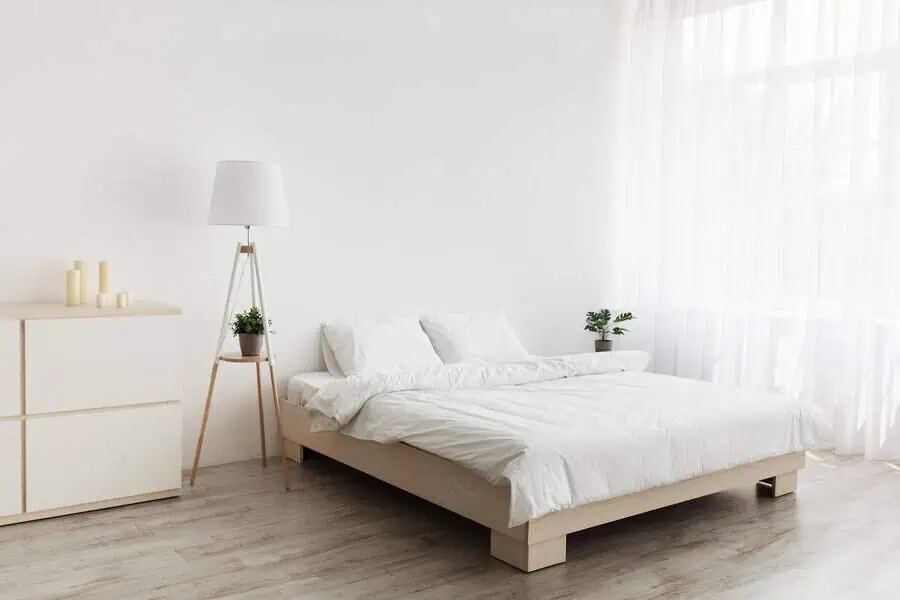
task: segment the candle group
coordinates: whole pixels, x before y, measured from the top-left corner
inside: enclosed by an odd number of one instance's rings
[[[66,306],[87,306],[88,298],[87,285],[88,279],[87,262],[77,259],[73,264],[73,269],[66,271]],[[109,262],[101,261],[98,266],[98,293],[96,297],[96,308],[108,308],[111,304],[111,297],[109,291]],[[127,307],[131,305],[131,292],[123,292],[116,295],[116,306],[121,307]]]

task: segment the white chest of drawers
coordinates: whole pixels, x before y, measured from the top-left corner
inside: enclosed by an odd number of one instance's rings
[[[181,381],[177,339],[180,309],[162,304],[142,302],[125,309],[103,309],[34,304],[0,305],[0,525],[180,495],[181,484]]]

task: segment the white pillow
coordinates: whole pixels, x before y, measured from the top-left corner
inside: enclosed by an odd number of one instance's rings
[[[324,323],[320,333],[320,337],[324,360],[328,373],[337,377],[343,377],[345,376],[339,365],[332,349],[324,333]]]
[[[370,320],[345,323],[327,323],[323,325],[323,333],[342,372],[347,376],[404,371],[412,371],[439,366],[442,364],[418,320],[414,318],[396,318],[387,320]]]
[[[421,324],[441,359],[446,363],[500,363],[524,359],[529,355],[516,336],[502,312],[468,315],[463,314],[421,317]]]

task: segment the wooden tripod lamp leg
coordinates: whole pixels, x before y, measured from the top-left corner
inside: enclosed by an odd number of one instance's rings
[[[263,398],[260,363],[255,363],[258,402],[261,445],[262,465],[265,469],[267,466],[267,459],[264,420]]]
[[[276,423],[285,489],[289,492],[290,486],[288,468],[288,460],[286,456],[283,432],[281,420],[274,364],[275,356],[272,345],[267,312],[258,250],[255,244],[250,245],[252,264],[252,274],[254,275],[261,314],[263,320],[266,355],[269,363],[269,367],[273,398],[275,406]]]
[[[190,481],[190,485],[193,486],[195,482],[200,458],[211,405],[219,363],[217,359],[214,363],[212,368],[208,392],[201,424],[192,470]]]
[[[226,335],[232,304],[234,298],[235,278],[241,253],[241,243],[238,242],[234,255],[225,305],[222,318],[216,352],[211,374],[208,392],[200,429],[189,485],[193,486],[195,482],[211,405],[212,398],[219,364],[219,360]]]
[[[290,491],[290,484],[288,468],[288,459],[286,455],[280,413],[280,408],[277,391],[275,371],[272,362],[269,362],[269,367],[273,398],[275,406],[277,431],[280,449],[282,471],[285,488],[286,491]]]

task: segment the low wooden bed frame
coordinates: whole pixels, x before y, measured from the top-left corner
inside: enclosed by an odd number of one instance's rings
[[[567,534],[714,493],[759,482],[771,496],[778,497],[795,491],[798,471],[805,465],[805,452],[787,454],[680,482],[552,513],[513,528],[509,528],[510,491],[508,487],[496,486],[461,465],[402,443],[383,444],[360,440],[335,432],[310,433],[310,420],[304,409],[283,401],[281,413],[286,456],[302,463],[304,447],[311,449],[474,521],[491,529],[490,549],[491,555],[523,571],[529,572],[565,562]]]

